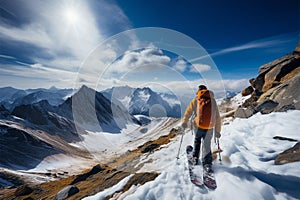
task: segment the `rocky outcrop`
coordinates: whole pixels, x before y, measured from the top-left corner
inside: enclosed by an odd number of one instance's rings
[[[73,185],[70,185],[68,186],[57,193],[56,198],[58,200],[64,200],[71,196],[72,196],[77,193],[79,192],[79,191],[78,187],[77,187]]]
[[[293,109],[300,110],[300,92],[299,88],[300,80],[300,41],[295,50],[292,52],[278,59],[264,65],[259,68],[259,75],[255,78],[248,81],[252,85],[242,91],[243,95],[247,95],[251,94],[251,97],[235,112],[235,117],[247,118],[260,111],[263,114],[267,114],[274,111],[285,111]],[[252,92],[251,89],[255,89]]]
[[[276,87],[269,90],[260,96],[260,97],[257,102],[259,103],[263,103],[270,100],[275,102],[278,104],[275,108],[274,106],[274,111],[284,111],[294,109],[300,110],[300,92],[299,88],[300,82],[300,74],[298,74],[298,75],[284,83]]]
[[[252,93],[254,90],[252,86],[250,86],[246,88],[242,91],[242,96],[247,96],[251,94],[252,94]]]
[[[293,162],[300,161],[300,142],[297,143],[291,148],[283,152],[278,155],[274,162],[277,165],[279,165],[288,163]]]

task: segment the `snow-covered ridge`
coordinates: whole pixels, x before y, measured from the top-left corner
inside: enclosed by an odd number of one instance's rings
[[[131,114],[136,115],[144,115],[151,116],[151,109],[159,107],[163,114],[160,116],[169,117],[177,117],[177,118],[181,117],[182,110],[185,109],[180,101],[179,97],[173,94],[162,93],[158,93],[147,87],[141,88],[133,88],[126,86],[121,87],[114,87],[103,91],[104,95],[113,102],[127,109]]]
[[[300,111],[291,111],[286,113],[273,113],[269,115],[264,115],[258,114],[248,119],[237,119],[230,124],[223,127],[222,135],[220,143],[223,150],[222,155],[227,155],[230,159],[231,163],[227,163],[223,160],[222,166],[216,159],[214,166],[218,187],[215,191],[211,191],[195,187],[189,180],[186,160],[184,151],[186,145],[193,143],[193,136],[190,131],[185,134],[180,155],[178,162],[175,157],[178,150],[180,140],[180,136],[166,147],[140,160],[146,165],[139,172],[153,171],[157,171],[161,173],[154,181],[149,182],[142,186],[134,188],[121,196],[128,200],[153,198],[154,199],[167,199],[171,197],[175,199],[254,199],[299,199],[300,195],[298,186],[300,182],[300,173],[299,162],[291,163],[284,165],[274,165],[274,158],[281,152],[295,144],[287,141],[280,141],[272,139],[276,135],[282,135],[300,140],[297,128],[299,124]],[[214,144],[212,148],[217,148]],[[283,124],[289,124],[287,127]],[[147,161],[152,160],[152,162]]]

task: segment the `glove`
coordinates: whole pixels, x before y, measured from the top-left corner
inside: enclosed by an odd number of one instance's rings
[[[188,128],[187,127],[187,123],[182,123],[181,127],[184,129]]]
[[[216,138],[220,138],[221,136],[220,132],[215,132],[215,136]]]

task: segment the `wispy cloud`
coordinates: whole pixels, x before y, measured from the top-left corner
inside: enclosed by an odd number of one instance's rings
[[[251,49],[266,48],[277,46],[281,44],[289,42],[290,40],[291,39],[287,38],[287,35],[278,35],[280,36],[269,37],[271,38],[266,38],[249,42],[249,43],[242,44],[237,46],[230,47],[216,51],[207,55],[198,57],[190,60],[192,62],[198,61],[206,58],[209,56],[214,57],[218,56],[235,52],[247,50]]]
[[[4,55],[0,55],[0,58],[8,59],[13,60],[17,59],[16,58],[12,56]]]

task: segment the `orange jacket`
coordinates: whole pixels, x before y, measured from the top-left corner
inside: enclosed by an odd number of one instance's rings
[[[186,110],[183,117],[182,122],[183,123],[187,124],[188,121],[193,114],[196,116],[197,112],[197,106],[198,98],[196,97],[191,101]],[[221,131],[221,120],[219,110],[215,100],[213,99],[212,103],[214,104],[215,109],[212,110],[215,112],[216,112],[215,115],[216,117],[215,122],[215,126],[213,127],[198,127],[204,129],[208,129],[215,128],[215,131],[220,133]],[[195,120],[197,119],[195,117],[194,121],[195,125],[197,124]]]

